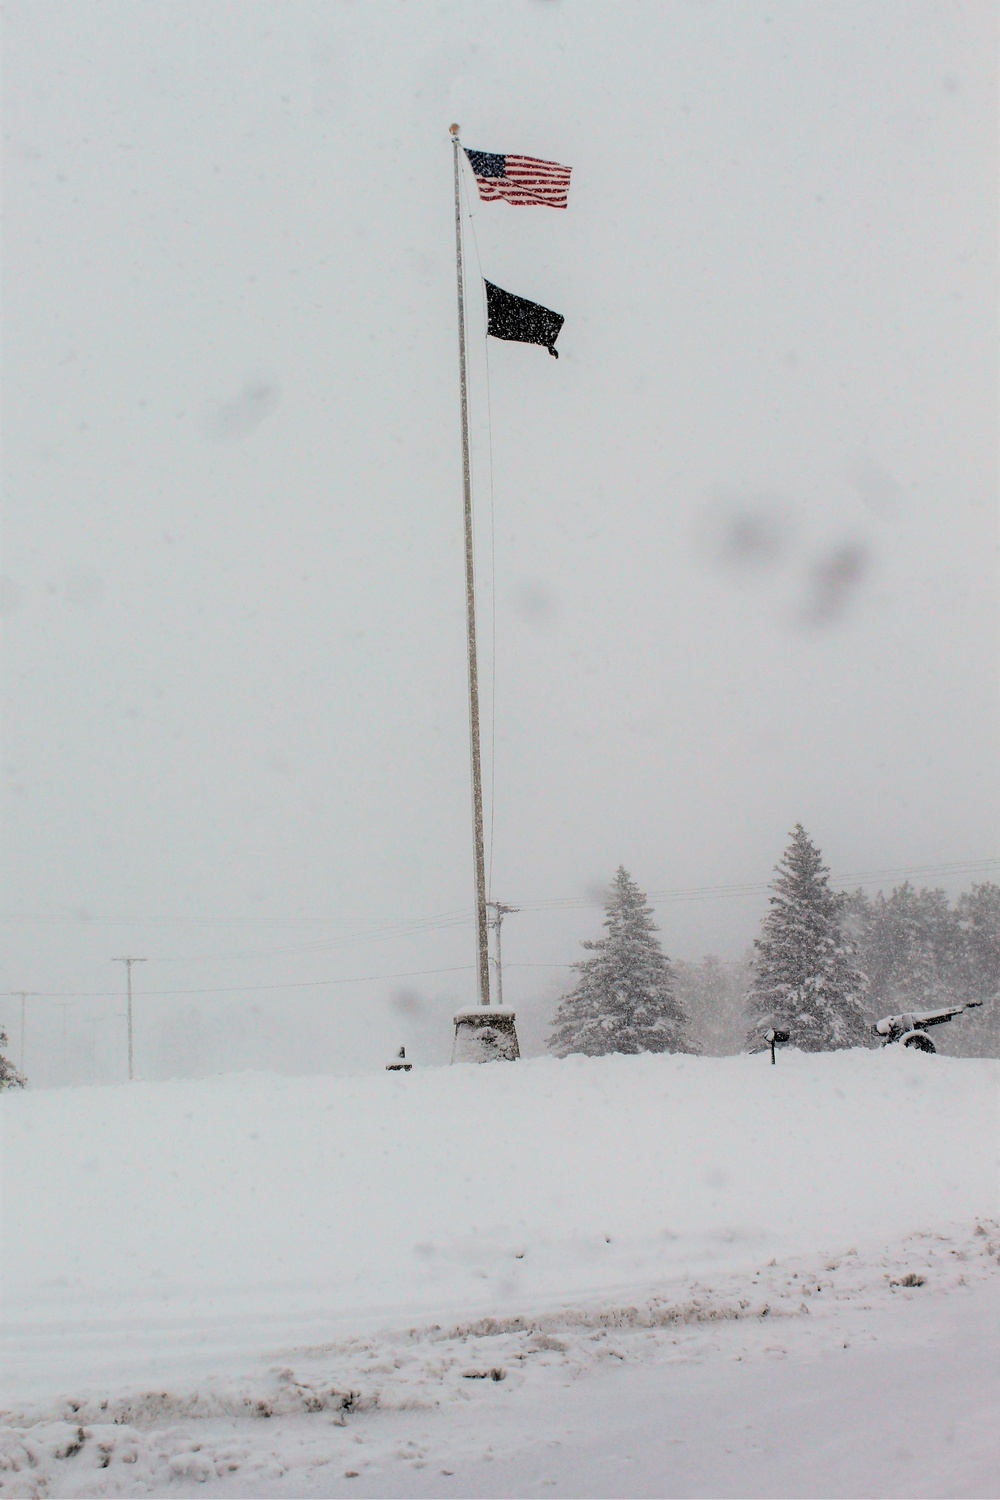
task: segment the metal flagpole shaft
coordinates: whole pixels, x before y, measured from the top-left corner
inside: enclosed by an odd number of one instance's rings
[[[480,1006],[490,1006],[490,991],[486,895],[476,630],[475,587],[466,341],[464,275],[460,190],[459,126],[453,124],[451,131],[453,144],[456,246],[463,469],[468,665],[476,905],[478,995]]]

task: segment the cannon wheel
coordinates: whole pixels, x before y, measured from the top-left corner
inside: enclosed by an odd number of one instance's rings
[[[910,1033],[902,1039],[904,1047],[912,1047],[918,1050],[929,1053],[936,1053],[936,1048],[932,1040],[922,1031],[915,1031]]]

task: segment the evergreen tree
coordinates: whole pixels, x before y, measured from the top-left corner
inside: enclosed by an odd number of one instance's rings
[[[0,1091],[12,1088],[22,1088],[26,1086],[26,1079],[0,1051]],[[0,1050],[8,1046],[8,1038],[6,1032],[0,1027]]]
[[[559,1003],[548,1045],[559,1056],[582,1053],[593,1056],[694,1050],[685,1041],[686,1014],[676,994],[673,970],[656,936],[658,930],[645,895],[622,867],[618,867],[606,905],[606,937],[581,944],[595,956],[574,965],[580,975],[575,986]]]
[[[971,891],[961,893],[957,905],[957,920],[963,936],[963,965],[968,997],[987,1001],[1000,999],[1000,886],[991,883],[973,884]]]
[[[769,911],[755,945],[756,954],[746,1007],[752,1024],[748,1042],[759,1039],[760,1031],[773,1027],[790,1031],[792,1044],[809,1052],[863,1045],[869,1034],[863,1000],[865,977],[854,967],[852,947],[846,928],[847,898],[829,888],[827,867],[801,825],[796,825],[789,845],[776,869]]]
[[[951,1002],[961,943],[957,924],[943,892],[922,890],[918,893],[907,881],[886,898],[881,891],[868,906],[867,921],[862,923],[855,945],[858,963],[868,978],[869,1007],[878,1014],[935,1008]],[[849,898],[852,911],[857,909],[857,896]]]
[[[900,977],[900,989],[905,1009],[930,1009],[948,1005],[960,999],[963,939],[957,916],[950,906],[945,891],[922,889],[915,893],[907,882],[890,900],[900,897],[904,911],[909,941],[909,959]]]
[[[906,882],[887,897],[880,892],[871,900],[859,890],[849,897],[845,907],[858,965],[868,980],[868,1008],[873,1017],[899,1012],[929,1010],[974,999],[982,1005],[935,1035],[935,1047],[947,1054],[967,1056],[996,1056],[1000,1048],[1000,886],[986,883],[961,894],[953,904],[942,890],[915,890]]]
[[[962,1028],[959,1043],[964,1056],[1000,1056],[1000,886],[992,883],[973,884],[971,891],[962,893],[957,901],[956,916],[963,940],[962,957],[963,988],[957,999],[979,999],[983,1007],[964,1016],[954,1026]]]

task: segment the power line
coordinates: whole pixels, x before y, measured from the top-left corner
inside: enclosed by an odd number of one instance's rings
[[[311,988],[426,976],[467,971],[475,965],[466,964],[450,967],[400,973],[349,977],[308,981],[289,981],[254,985],[154,990],[143,990],[143,998],[184,995],[242,993],[257,991]],[[120,992],[36,992],[37,997],[57,1000],[67,998],[80,1000],[118,998]],[[0,999],[19,995],[19,992],[0,992]]]
[[[341,935],[302,948],[273,950],[275,956],[294,951],[318,951],[324,947],[382,937],[403,937],[446,928],[468,925],[474,913],[469,908],[377,925],[341,923],[338,919],[323,917],[282,918],[245,916],[222,918],[204,918],[131,915],[126,917],[90,916],[83,918],[71,913],[0,913],[0,922],[71,922],[86,925],[114,925],[131,926],[152,925],[241,927],[290,929],[297,926],[342,927]],[[930,875],[986,874],[1000,867],[1000,859],[990,858],[982,860],[848,872],[831,872],[839,885]],[[770,880],[647,891],[648,898],[663,901],[720,898],[757,894],[770,889]],[[520,901],[522,911],[570,909],[603,904],[604,892],[595,890],[591,895]],[[212,954],[168,961],[199,961],[230,956]],[[271,950],[250,956],[269,956]]]
[[[980,861],[842,873],[832,872],[838,885],[863,884],[909,876],[987,873],[1000,865],[1000,859],[988,859]],[[667,902],[733,898],[757,895],[771,890],[771,881],[749,882],[647,891],[647,899]],[[595,891],[592,895],[521,902],[521,911],[566,910],[604,904],[604,891]]]
[[[467,910],[461,910],[405,919],[388,924],[352,923],[329,917],[291,917],[241,916],[225,917],[153,916],[133,913],[125,916],[89,915],[83,917],[71,912],[27,912],[0,914],[0,922],[69,922],[81,926],[122,925],[154,925],[208,927],[264,927],[287,929],[298,926],[339,927],[349,936],[393,931],[430,923],[447,925],[451,922],[467,921]]]
[[[463,927],[473,920],[471,909],[467,908],[402,919],[379,926],[368,926],[362,922],[341,922],[334,916],[79,916],[72,912],[0,912],[0,922],[78,922],[84,926],[247,927],[343,927],[342,941],[386,936],[408,936],[410,932],[431,932],[442,927]],[[961,859],[950,864],[914,864],[876,870],[831,871],[837,883],[897,879],[915,874],[986,874],[1000,866],[1000,859]],[[646,891],[650,898],[663,901],[733,895],[753,895],[771,888],[771,880],[747,880],[726,885],[670,886],[662,891]],[[593,894],[523,900],[521,910],[552,910],[577,906],[600,906],[604,900],[603,888]]]
[[[256,950],[240,957],[259,959],[287,954],[318,952],[343,943],[414,936],[469,924],[475,915],[467,909],[367,928],[359,927],[341,939],[276,950]],[[232,986],[194,987],[146,991],[150,997],[245,993],[315,988],[437,975],[467,971],[470,964],[415,971],[315,980]],[[999,859],[978,860],[833,874],[839,885],[859,885],[914,876],[985,874],[1000,866]],[[763,881],[649,891],[648,899],[659,902],[678,902],[758,896],[770,890],[770,882]],[[596,890],[590,895],[522,902],[518,909],[526,913],[580,909],[603,905],[604,892]],[[91,992],[35,992],[37,998],[82,1000],[117,998],[117,992],[99,991]],[[209,954],[161,959],[156,962],[218,962],[233,955]],[[204,924],[233,925],[256,920],[248,917],[223,919],[203,919]],[[133,924],[185,922],[183,918],[132,918]],[[518,962],[511,967],[571,967],[570,963],[542,963]],[[333,919],[308,918],[294,921],[333,926]],[[281,919],[264,919],[260,925],[281,926]],[[18,998],[22,991],[0,992],[2,998]],[[80,920],[50,916],[40,920]],[[21,920],[10,915],[1,921]],[[116,923],[125,919],[99,919]]]

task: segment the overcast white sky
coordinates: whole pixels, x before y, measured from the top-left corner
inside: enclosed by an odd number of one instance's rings
[[[119,953],[146,955],[137,990],[235,990],[142,1001],[141,1071],[274,1058],[290,1069],[374,1066],[403,1038],[429,1059],[448,1047],[447,1010],[474,995],[450,122],[475,149],[533,153],[574,167],[568,212],[471,203],[470,270],[566,315],[558,363],[537,347],[490,343],[491,488],[483,330],[474,328],[472,360],[487,788],[496,780],[491,893],[512,904],[589,899],[622,862],[648,891],[765,884],[796,820],[808,828],[838,875],[960,865],[916,882],[966,887],[997,853],[996,516],[996,12],[992,4],[497,0],[493,3],[9,1],[5,8],[4,601],[7,628],[2,989],[64,997],[29,1001],[29,1070],[41,1081],[123,1069]],[[530,1014],[557,992],[601,910],[585,904],[519,913],[504,928],[506,997]],[[670,955],[738,954],[754,935],[766,900],[760,894],[655,902]],[[495,777],[490,717],[495,568]],[[0,1017],[18,1036],[19,1002],[0,998]],[[453,969],[359,984],[327,981]]]

